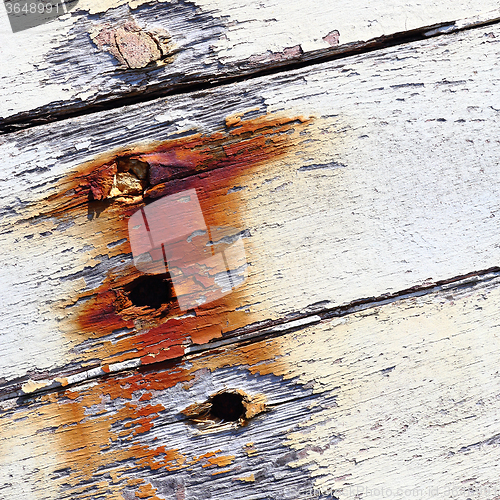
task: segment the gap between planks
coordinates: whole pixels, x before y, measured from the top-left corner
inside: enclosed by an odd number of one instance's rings
[[[500,266],[487,269],[423,285],[415,286],[392,294],[355,300],[345,305],[329,308],[327,303],[312,304],[304,310],[277,320],[261,322],[241,328],[229,333],[227,337],[221,340],[202,345],[195,345],[187,347],[183,356],[169,360],[169,363],[176,364],[212,350],[232,345],[238,346],[284,335],[335,317],[342,317],[362,311],[376,308],[407,299],[419,297],[442,291],[450,291],[473,287],[480,284],[486,284],[500,277]],[[88,382],[88,381],[112,374],[117,374],[141,367],[141,359],[133,359],[122,362],[107,365],[105,368],[98,366],[66,376],[64,384],[57,380],[45,380],[44,388],[32,390],[19,388],[4,394],[0,394],[0,402],[13,399],[54,392]],[[164,362],[148,364],[149,369],[154,369],[155,365],[160,365]]]
[[[67,119],[136,104],[149,102],[162,97],[185,94],[207,90],[215,86],[222,86],[266,76],[294,70],[353,56],[386,49],[392,47],[426,39],[474,29],[500,23],[500,17],[490,17],[500,11],[494,11],[470,18],[448,22],[443,22],[402,32],[380,36],[364,42],[355,42],[338,47],[334,47],[307,52],[300,55],[293,59],[275,62],[271,66],[267,65],[241,69],[244,64],[240,64],[240,74],[235,76],[228,74],[218,75],[207,75],[189,82],[183,82],[172,85],[168,88],[151,89],[145,92],[132,92],[127,96],[84,106],[62,108],[50,111],[50,105],[27,112],[23,112],[3,120],[0,124],[0,136],[13,132]]]

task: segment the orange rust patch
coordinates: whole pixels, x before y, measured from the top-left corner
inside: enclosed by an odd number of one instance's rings
[[[91,162],[84,164],[60,183],[59,192],[47,200],[47,209],[43,215],[53,217],[85,219],[88,213],[95,211],[99,214],[97,223],[111,241],[103,237],[96,254],[113,256],[131,252],[128,240],[115,248],[107,248],[108,243],[128,239],[128,218],[145,204],[145,200],[152,199],[190,189],[196,189],[207,226],[228,227],[245,230],[238,214],[243,208],[239,192],[227,196],[228,186],[238,186],[240,177],[265,162],[273,161],[289,153],[298,141],[299,134],[311,121],[302,117],[269,116],[249,120],[229,119],[225,131],[206,136],[199,134],[164,142],[119,149],[100,156]],[[175,300],[156,309],[134,306],[128,297],[130,285],[142,274],[130,263],[126,263],[118,270],[109,270],[98,288],[78,294],[70,299],[71,310],[66,310],[60,328],[71,336],[76,345],[85,341],[84,360],[106,364],[139,358],[144,365],[183,356],[186,344],[202,344],[248,324],[250,317],[244,310],[237,310],[247,298],[243,287],[222,298],[198,307],[195,315],[184,316]],[[119,172],[136,177],[144,187],[143,192],[113,196],[117,184],[116,177]],[[149,164],[149,184],[142,169]],[[120,330],[126,332],[108,340],[107,337]]]
[[[232,347],[213,351],[210,355],[194,356],[186,364],[168,361],[154,367],[143,367],[132,373],[122,373],[101,378],[97,384],[61,390],[57,392],[38,396],[38,403],[20,410],[25,417],[17,430],[28,429],[43,439],[44,447],[55,450],[58,458],[56,463],[39,472],[41,481],[64,464],[66,471],[63,476],[56,475],[52,483],[54,488],[62,487],[67,497],[87,499],[108,495],[119,500],[122,490],[136,486],[139,493],[150,492],[138,487],[148,483],[152,471],[164,471],[193,470],[192,474],[223,472],[236,458],[232,455],[221,455],[221,448],[195,456],[175,448],[172,442],[162,442],[161,424],[168,415],[163,405],[158,403],[158,399],[166,389],[204,375],[207,367],[211,370],[230,365],[246,365],[249,371],[256,371],[257,365],[264,361],[271,362],[284,350],[280,348],[280,339],[253,344],[254,355],[248,350],[249,346]],[[240,457],[253,456],[254,449],[251,443],[247,443]],[[263,403],[261,398],[251,396],[252,403]],[[281,372],[289,373],[289,369],[281,368]],[[105,473],[112,469],[112,473],[108,478]]]
[[[142,479],[129,479],[128,481],[127,479],[127,484],[131,486],[136,486],[136,485],[144,483],[144,480]]]
[[[151,484],[145,484],[147,485],[142,485],[139,487],[139,491],[136,492],[135,495],[137,498],[153,500],[163,500],[156,496],[157,489],[153,488]]]
[[[189,462],[189,465],[191,465],[203,460],[207,458],[215,456],[216,454],[221,452],[221,450],[220,449],[213,452],[208,452],[198,457],[193,457],[193,460]]]
[[[299,116],[293,117],[268,115],[248,120],[228,120],[226,132],[216,132],[209,136],[197,134],[182,138],[121,148],[99,155],[96,159],[82,165],[60,182],[58,192],[47,199],[46,209],[40,214],[47,216],[65,217],[71,209],[86,207],[90,200],[100,200],[108,197],[117,167],[117,162],[131,159],[150,163],[154,167],[166,161],[168,173],[164,180],[166,184],[174,180],[220,168],[228,168],[226,174],[238,175],[237,169],[247,169],[266,161],[278,158],[288,153],[293,144],[290,138],[289,133],[303,128],[311,122],[310,118]],[[146,191],[146,196],[155,198],[162,195],[165,184],[156,183]],[[118,203],[141,202],[132,196],[127,200],[123,197],[118,197]]]
[[[201,329],[197,329],[191,332],[191,341],[195,344],[202,344],[206,343],[211,340],[217,338],[222,337],[222,329],[220,325],[215,325],[207,327]]]
[[[219,467],[224,467],[231,464],[235,458],[236,457],[231,455],[229,456],[222,456],[209,458],[207,464],[201,466],[205,468],[208,467],[212,465],[215,465]]]
[[[140,401],[148,401],[152,398],[152,394],[150,393],[147,393],[143,394],[139,400]]]
[[[213,476],[229,472],[231,472],[231,469],[225,469],[227,470],[217,471],[212,473],[212,477]]]
[[[159,374],[152,373],[144,374],[137,373],[117,379],[102,379],[99,385],[78,391],[68,389],[59,393],[47,394],[41,398],[43,405],[30,416],[31,423],[43,429],[49,421],[56,429],[53,434],[47,434],[48,445],[64,454],[64,463],[70,472],[60,481],[75,494],[81,490],[81,483],[99,477],[101,468],[113,465],[112,481],[106,480],[101,482],[95,481],[103,491],[108,491],[113,484],[116,494],[127,484],[131,485],[128,475],[130,468],[154,470],[162,469],[175,470],[185,467],[187,460],[185,456],[176,449],[169,449],[165,446],[154,446],[141,444],[136,441],[138,435],[150,431],[159,415],[165,408],[161,405],[126,401],[120,406],[120,399],[130,399],[134,392],[142,391],[145,385],[152,390],[161,389],[175,385],[177,377],[176,370]],[[109,397],[114,401],[118,409],[110,413],[99,409]],[[138,490],[144,494],[149,491],[143,488]],[[93,409],[91,419],[86,415]]]
[[[66,387],[68,385],[68,381],[67,378],[55,378],[54,380],[59,383],[60,383],[62,387]]]

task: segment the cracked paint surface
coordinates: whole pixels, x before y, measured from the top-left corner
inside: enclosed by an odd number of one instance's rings
[[[122,223],[113,223],[112,213],[122,218],[124,208],[143,189],[140,169],[112,170],[115,156],[127,156],[127,151],[115,151],[96,166],[109,167],[109,173],[74,184],[76,191],[61,198],[51,218],[43,218],[43,199],[54,192],[55,179],[65,179],[69,170],[113,142],[125,146],[128,133],[138,141],[159,140],[178,131],[187,137],[195,129],[208,133],[221,127],[228,95],[232,98],[231,112],[256,107],[260,95],[263,106],[284,110],[295,104],[299,113],[313,114],[322,107],[326,115],[293,139],[299,149],[283,161],[265,161],[247,177],[235,179],[216,194],[221,206],[229,209],[226,217],[242,218],[241,231],[250,230],[243,243],[248,251],[253,291],[236,305],[234,317],[247,315],[250,323],[301,310],[316,302],[337,304],[414,286],[428,278],[441,279],[497,264],[496,196],[495,94],[483,92],[496,77],[488,60],[494,55],[492,39],[466,33],[456,37],[454,47],[420,43],[394,49],[391,56],[406,57],[404,66],[387,55],[353,58],[347,68],[313,68],[297,76],[265,78],[253,89],[245,82],[204,94],[171,98],[113,113],[76,119],[82,133],[70,140],[62,123],[17,134],[17,143],[2,144],[2,153],[11,164],[5,175],[14,179],[5,193],[5,221],[16,219],[16,232],[5,232],[6,251],[4,277],[8,324],[4,330],[3,363],[10,380],[30,374],[18,383],[61,376],[56,370],[85,353],[84,369],[110,364],[113,357],[125,359],[147,356],[147,341],[133,345],[135,318],[122,318],[133,326],[116,327],[102,336],[84,331],[100,319],[96,311],[89,311],[81,333],[73,325],[92,299],[104,305],[112,304],[112,295],[131,284],[112,280],[107,271],[127,272],[127,245]],[[165,325],[161,312],[152,311],[152,320],[163,323],[138,325],[142,332],[152,330],[153,356],[177,355],[158,347],[163,335],[153,328]],[[200,342],[230,332],[204,316],[194,335]],[[163,170],[181,176],[180,159],[165,150],[169,169],[158,168],[158,182],[150,191],[161,193]],[[466,68],[457,64],[465,50],[474,50],[478,60]],[[246,208],[232,215],[230,197]],[[190,102],[201,103],[189,116],[182,112]],[[484,133],[472,144],[467,141],[479,127]],[[111,294],[93,298],[94,291],[107,287]],[[97,347],[101,340],[106,343],[104,364]],[[105,315],[120,325],[111,308]],[[98,198],[87,204],[92,188]],[[468,91],[470,78],[479,91]],[[40,286],[15,285],[29,280]],[[215,117],[204,109],[213,103]],[[227,123],[238,123],[238,116],[230,116]],[[482,68],[475,81],[473,68]],[[107,179],[109,184],[99,186],[99,179]],[[422,158],[429,159],[422,170]],[[403,128],[408,134],[394,133]],[[64,221],[66,207],[70,216]]]
[[[245,284],[228,295],[188,312],[181,310],[175,298],[156,309],[146,306],[135,306],[129,296],[132,284],[143,275],[132,262],[128,237],[128,218],[150,200],[196,188],[206,224],[211,227],[232,227],[243,235],[242,243],[248,248],[246,241],[251,235],[242,222],[241,215],[245,210],[241,195],[245,191],[228,189],[242,183],[242,176],[249,180],[263,163],[273,163],[291,153],[302,132],[306,131],[310,121],[302,117],[269,116],[246,120],[239,116],[228,117],[228,131],[205,136],[197,134],[148,146],[132,147],[109,153],[81,167],[60,182],[59,192],[40,204],[43,218],[49,220],[72,221],[80,235],[82,230],[93,239],[99,253],[105,251],[109,260],[117,263],[105,271],[98,286],[87,285],[77,292],[81,280],[87,280],[85,272],[75,275],[75,293],[55,305],[55,313],[60,317],[59,328],[67,337],[84,366],[92,366],[97,359],[100,366],[139,358],[143,365],[181,356],[188,344],[202,344],[252,322],[252,317],[243,306],[249,302]],[[118,181],[120,175],[127,176],[130,181]],[[91,260],[86,266],[94,266]]]
[[[154,498],[165,500],[180,492],[187,497],[209,498],[211,494],[227,500],[244,497],[249,482],[256,494],[270,498],[297,499],[308,491],[351,499],[358,492],[381,488],[447,488],[468,495],[482,485],[491,487],[497,476],[490,463],[498,458],[498,378],[496,370],[500,339],[496,332],[499,291],[498,277],[486,282],[397,301],[384,306],[337,318],[273,339],[219,349],[175,363],[171,361],[99,379],[93,383],[0,404],[0,477],[4,483],[12,481],[11,493],[26,494],[35,486],[39,499]],[[232,423],[206,427],[183,420],[182,408],[228,385],[242,388],[246,394],[265,393],[270,411],[254,416],[244,428]],[[463,483],[463,466],[474,461],[475,480]]]
[[[277,0],[263,4],[223,2],[216,0],[200,0],[189,2],[130,0],[81,0],[74,11],[44,28],[27,30],[12,37],[7,19],[0,34],[0,50],[5,63],[0,70],[4,93],[0,108],[0,116],[7,118],[24,115],[33,110],[46,115],[65,107],[76,109],[113,98],[175,85],[181,80],[187,82],[209,77],[233,74],[244,66],[251,68],[257,64],[251,58],[262,60],[262,64],[272,66],[277,60],[286,60],[297,47],[306,54],[336,46],[335,31],[341,34],[342,46],[442,22],[471,19],[455,23],[457,27],[498,17],[498,5],[492,0],[471,3],[464,0],[454,2],[452,6],[429,0],[401,8],[396,0],[358,3],[347,10],[342,2],[322,2],[311,0],[295,3]],[[172,65],[166,53],[158,59],[162,37],[156,37],[151,29],[171,33],[183,57]],[[115,60],[105,56],[89,37],[89,32],[95,37],[94,20],[101,26],[101,41],[122,63],[118,66]],[[143,29],[139,32],[118,26],[133,17]],[[110,43],[105,43],[106,33],[114,33]],[[154,73],[158,61],[165,71]],[[160,45],[152,44],[156,39]]]

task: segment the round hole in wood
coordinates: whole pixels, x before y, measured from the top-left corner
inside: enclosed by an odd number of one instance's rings
[[[243,400],[243,396],[239,394],[230,392],[222,392],[215,395],[211,400],[212,406],[210,411],[211,415],[225,421],[237,421],[244,416],[246,410],[242,402]]]

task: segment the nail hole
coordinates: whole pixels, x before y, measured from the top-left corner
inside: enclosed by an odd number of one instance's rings
[[[147,306],[158,310],[162,305],[170,302],[173,298],[173,292],[169,274],[161,274],[159,275],[153,275],[141,276],[132,282],[128,296],[133,305],[140,307]]]

